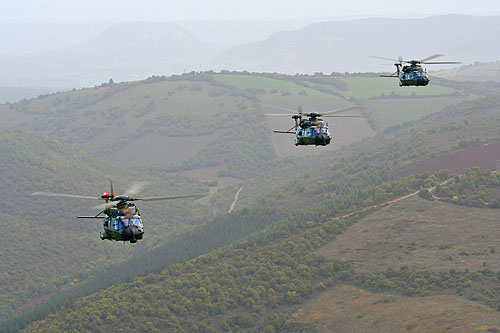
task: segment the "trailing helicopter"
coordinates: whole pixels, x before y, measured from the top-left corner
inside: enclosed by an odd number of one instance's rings
[[[104,200],[104,210],[93,216],[76,216],[80,219],[103,219],[103,227],[104,231],[100,233],[101,240],[129,241],[136,244],[137,240],[143,239],[144,229],[139,210],[133,201],[151,201],[168,200],[186,198],[200,198],[206,196],[206,194],[196,194],[156,197],[132,197],[131,195],[139,190],[140,184],[138,183],[131,189],[125,192],[126,194],[115,196],[112,183],[110,180],[110,192],[105,191],[98,197],[46,192],[36,192],[31,195],[55,197],[65,197],[81,199]]]
[[[336,115],[336,114],[345,112],[359,108],[356,106],[328,112],[324,113],[317,113],[313,112],[304,114],[300,105],[297,114],[265,114],[268,116],[291,116],[291,118],[295,120],[295,125],[287,131],[274,130],[273,133],[288,134],[295,134],[296,138],[295,141],[295,145],[312,145],[319,146],[317,145],[325,146],[329,144],[332,138],[332,137],[328,129],[328,123],[320,117],[362,117],[357,115]]]
[[[397,60],[385,58],[377,57],[372,57],[375,58],[393,61],[397,62],[393,64],[396,68],[396,72],[390,75],[380,75],[380,77],[395,77],[399,78],[399,86],[426,86],[430,82],[429,78],[427,74],[427,70],[422,68],[421,64],[459,64],[462,62],[430,62],[430,60],[443,56],[439,54],[436,54],[420,60],[403,60],[401,56]],[[405,63],[410,65],[402,65]]]

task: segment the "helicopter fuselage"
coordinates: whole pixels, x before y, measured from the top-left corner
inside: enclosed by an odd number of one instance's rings
[[[329,144],[332,138],[330,133],[328,130],[328,124],[320,119],[301,119],[296,129],[296,136],[295,145],[317,145],[325,146]]]
[[[420,66],[404,66],[399,74],[399,86],[425,86],[429,84],[429,79],[426,71]]]
[[[144,230],[142,220],[137,208],[134,204],[128,203],[119,208],[109,208],[104,211],[105,215],[103,219],[103,227],[104,231],[100,234],[101,239],[115,240],[120,241],[129,241],[134,243],[143,238]]]

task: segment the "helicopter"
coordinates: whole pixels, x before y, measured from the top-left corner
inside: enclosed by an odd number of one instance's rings
[[[318,113],[314,112],[308,113],[303,113],[301,105],[300,107],[299,105],[297,114],[265,114],[268,116],[291,116],[291,118],[295,120],[295,125],[287,131],[274,130],[273,133],[286,134],[295,134],[296,137],[294,146],[303,145],[327,146],[331,141],[332,137],[328,129],[328,123],[320,117],[362,117],[357,115],[334,115],[359,108],[356,106],[323,113]]]
[[[31,195],[41,196],[58,197],[65,197],[81,199],[104,200],[104,210],[93,216],[76,216],[80,219],[103,219],[103,232],[100,233],[101,240],[114,240],[135,243],[139,240],[143,239],[144,232],[144,228],[139,210],[133,201],[152,201],[167,200],[187,198],[198,198],[205,197],[207,194],[194,194],[158,197],[132,197],[131,195],[139,190],[139,186],[135,186],[135,190],[131,189],[125,192],[126,194],[115,196],[112,183],[110,180],[110,192],[104,191],[100,197],[95,197],[69,194],[46,192],[35,192]]]
[[[377,57],[372,57],[374,58],[395,61],[394,65],[396,68],[396,72],[390,75],[380,75],[380,77],[395,77],[399,78],[399,86],[426,86],[430,82],[426,69],[424,70],[420,64],[459,64],[462,62],[430,62],[430,60],[443,56],[440,54],[436,54],[420,60],[403,60],[401,56],[397,60],[385,58]],[[410,65],[403,65],[404,62]]]

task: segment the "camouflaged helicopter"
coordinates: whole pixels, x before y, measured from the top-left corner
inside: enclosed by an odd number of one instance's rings
[[[317,113],[313,112],[303,114],[301,105],[300,107],[299,105],[297,114],[264,114],[267,116],[291,116],[291,118],[295,120],[295,125],[287,131],[274,130],[273,133],[286,134],[295,134],[295,146],[304,145],[327,146],[331,141],[332,137],[328,129],[328,123],[320,117],[362,117],[358,115],[335,115],[337,114],[360,108],[356,106],[328,112],[324,113]]]
[[[104,200],[105,203],[102,211],[93,216],[76,216],[80,219],[103,219],[103,227],[104,231],[100,233],[101,240],[131,241],[129,243],[135,243],[139,240],[143,239],[144,232],[144,228],[138,207],[132,202],[137,201],[152,201],[167,200],[187,198],[198,198],[205,197],[207,194],[194,194],[158,197],[132,197],[133,193],[138,191],[142,183],[137,183],[122,195],[115,196],[112,183],[110,181],[110,192],[102,192],[101,197],[96,197],[48,192],[36,192],[31,195],[55,197],[65,197],[81,199]]]
[[[394,65],[397,71],[390,75],[380,75],[380,77],[395,77],[399,78],[399,86],[426,86],[430,82],[427,72],[427,70],[422,68],[421,64],[461,64],[461,62],[432,62],[428,61],[441,56],[443,56],[439,54],[436,54],[420,60],[403,60],[401,56],[397,60],[379,57],[372,57],[374,58],[386,60],[395,61]],[[403,62],[409,64],[403,66]]]

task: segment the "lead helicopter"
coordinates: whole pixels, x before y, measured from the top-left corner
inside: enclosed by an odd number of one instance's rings
[[[93,216],[76,216],[80,219],[103,219],[103,227],[104,231],[100,233],[101,240],[131,241],[129,243],[135,243],[139,240],[143,239],[144,232],[144,228],[139,210],[133,201],[152,201],[167,200],[187,198],[200,198],[206,196],[206,194],[195,194],[155,197],[132,197],[133,193],[138,191],[143,184],[137,183],[122,195],[115,196],[112,183],[110,180],[110,192],[105,191],[98,197],[47,192],[35,192],[31,195],[55,197],[65,197],[81,199],[104,200],[104,210]]]
[[[399,78],[399,86],[426,86],[430,82],[427,72],[427,70],[422,68],[421,64],[461,64],[461,62],[435,62],[437,61],[430,62],[430,60],[443,56],[440,54],[436,54],[420,60],[403,60],[401,56],[397,60],[379,57],[372,57],[374,58],[395,61],[394,65],[397,71],[390,75],[380,75],[380,77],[395,77]],[[405,63],[410,65],[402,65]]]
[[[336,114],[358,109],[358,107],[356,106],[328,112],[324,113],[317,113],[313,112],[304,114],[300,105],[297,114],[264,114],[267,116],[291,116],[291,118],[295,120],[295,125],[287,131],[274,130],[273,133],[286,134],[293,134],[296,136],[295,141],[295,145],[312,145],[319,146],[317,145],[326,146],[331,142],[332,137],[328,129],[328,122],[324,121],[321,117],[362,117],[357,115],[336,115]]]

